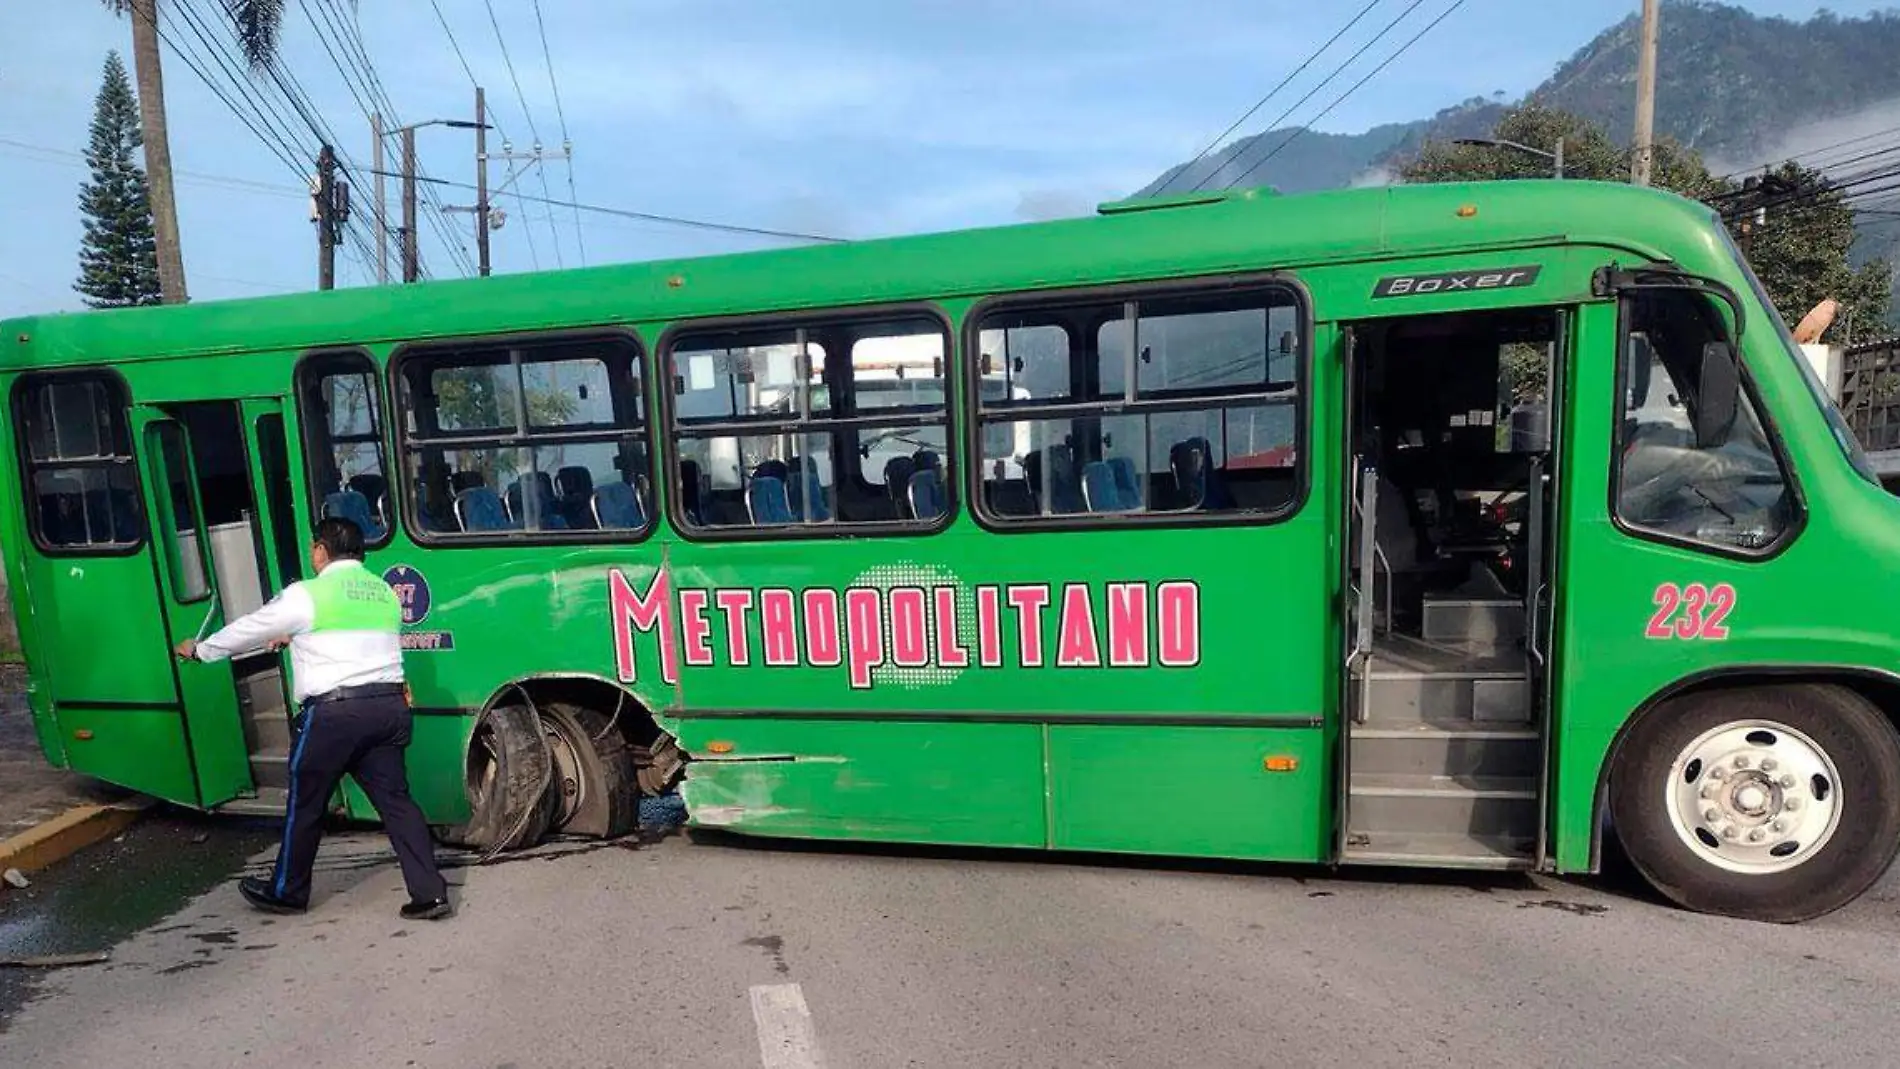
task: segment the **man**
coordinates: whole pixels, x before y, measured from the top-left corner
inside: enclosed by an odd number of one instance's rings
[[[445,882],[435,862],[427,826],[408,789],[403,753],[411,737],[411,718],[404,681],[400,640],[401,609],[396,595],[382,579],[363,568],[363,531],[349,519],[327,518],[318,524],[309,559],[316,578],[289,585],[276,599],[199,643],[188,639],[176,646],[179,657],[210,663],[268,646],[289,645],[294,696],[301,710],[289,763],[290,789],[284,833],[271,881],[244,877],[238,890],[252,905],[269,912],[300,913],[307,909],[313,864],[329,800],[344,773],[353,775],[378,811],[398,858],[411,901],[399,910],[404,919],[439,919],[451,914]]]

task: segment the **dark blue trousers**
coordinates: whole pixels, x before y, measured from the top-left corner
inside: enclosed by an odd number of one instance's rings
[[[289,761],[290,792],[282,843],[275,867],[272,891],[282,900],[302,907],[308,903],[313,865],[328,804],[343,775],[353,775],[377,811],[394,848],[412,901],[428,901],[446,897],[446,884],[436,864],[428,827],[408,788],[404,752],[411,739],[411,713],[399,692],[383,695],[307,702],[299,719]]]

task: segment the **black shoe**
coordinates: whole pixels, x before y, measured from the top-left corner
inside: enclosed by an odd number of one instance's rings
[[[435,920],[447,918],[452,914],[453,909],[447,898],[439,898],[426,901],[412,901],[400,908],[400,916],[406,920]]]
[[[244,877],[239,884],[239,892],[250,904],[262,911],[279,914],[301,914],[306,912],[307,906],[290,902],[277,896],[266,881],[255,877]]]

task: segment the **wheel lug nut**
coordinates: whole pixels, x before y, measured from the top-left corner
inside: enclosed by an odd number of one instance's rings
[[[1738,837],[1738,830],[1732,826],[1723,828],[1722,833],[1723,838],[1732,840]]]
[[[1749,767],[1749,758],[1745,755],[1737,755],[1733,760],[1733,764],[1736,769],[1744,769]]]
[[[1720,781],[1725,779],[1727,775],[1726,770],[1718,766],[1711,769],[1709,773],[1709,778],[1716,781]]]
[[[1771,830],[1778,834],[1785,832],[1786,828],[1786,821],[1776,820],[1771,825]]]
[[[1762,760],[1759,767],[1765,772],[1771,772],[1778,767],[1778,762],[1773,757],[1767,757]]]
[[[1704,812],[1704,817],[1707,822],[1713,824],[1721,822],[1721,812],[1715,808],[1710,808]]]
[[[1790,774],[1785,774],[1780,777],[1779,784],[1783,789],[1792,789],[1795,785],[1796,781],[1794,776]]]
[[[1718,790],[1714,784],[1705,784],[1700,791],[1700,797],[1704,799],[1712,799],[1717,795]]]
[[[1786,800],[1784,807],[1786,810],[1792,812],[1797,810],[1800,806],[1800,799],[1791,797]]]
[[[1758,843],[1762,841],[1765,836],[1762,830],[1758,828],[1751,831],[1748,835],[1748,841],[1752,843]]]

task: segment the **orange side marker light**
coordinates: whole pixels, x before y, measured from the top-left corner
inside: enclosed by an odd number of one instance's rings
[[[1298,769],[1298,759],[1290,755],[1271,755],[1266,757],[1263,763],[1266,771],[1271,772],[1292,772]]]

